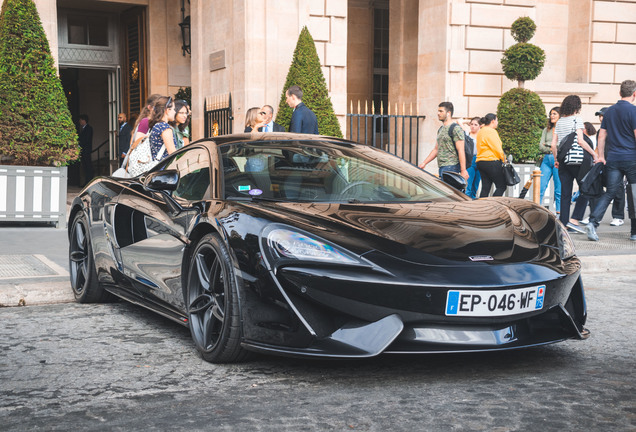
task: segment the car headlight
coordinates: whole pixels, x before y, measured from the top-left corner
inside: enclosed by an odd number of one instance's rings
[[[566,229],[560,221],[557,221],[556,225],[557,243],[559,250],[561,259],[566,259],[570,258],[575,255],[575,248],[574,244],[569,235]]]
[[[275,262],[287,261],[291,262],[298,261],[304,261],[345,265],[369,265],[354,254],[343,249],[332,243],[312,234],[304,232],[300,230],[282,225],[271,225],[266,227],[261,236],[262,239],[261,244],[263,249],[264,255],[271,264]]]

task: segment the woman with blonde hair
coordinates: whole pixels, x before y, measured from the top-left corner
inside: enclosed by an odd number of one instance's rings
[[[245,128],[244,132],[248,132],[257,131],[261,127],[265,126],[265,113],[260,111],[260,107],[252,107],[246,112],[245,123]]]

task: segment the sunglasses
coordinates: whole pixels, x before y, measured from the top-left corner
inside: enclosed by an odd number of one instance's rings
[[[185,106],[189,106],[187,101],[183,100],[177,100],[174,102],[178,102],[185,105]]]
[[[259,112],[260,115],[267,115],[267,113],[263,111]]]
[[[166,104],[166,108],[168,109],[173,107],[172,104],[172,99],[170,96]]]

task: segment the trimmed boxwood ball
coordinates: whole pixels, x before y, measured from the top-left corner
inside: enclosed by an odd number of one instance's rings
[[[544,66],[546,57],[543,49],[535,45],[527,43],[517,43],[509,48],[505,51],[501,60],[502,68],[505,75],[509,80],[526,81],[533,80],[539,76]]]
[[[286,90],[293,85],[298,85],[303,93],[302,102],[316,114],[319,132],[322,135],[342,137],[342,133],[330,99],[313,38],[305,26],[300,34],[283,90],[276,118],[276,122],[289,130],[293,109],[286,104]]]
[[[527,42],[533,37],[536,30],[536,25],[533,20],[529,17],[519,17],[511,26],[511,33],[513,38],[516,42],[523,43]]]
[[[66,165],[80,156],[76,130],[67,105],[67,101],[50,52],[49,44],[43,29],[40,18],[33,0],[4,0],[0,16],[0,152],[4,163],[34,166]]]
[[[535,161],[540,152],[539,145],[542,131],[547,123],[547,118],[544,105],[539,95],[529,90],[521,88],[514,88],[503,94],[497,107],[498,122],[498,132],[502,141],[504,152],[513,155],[515,163],[521,163]]]

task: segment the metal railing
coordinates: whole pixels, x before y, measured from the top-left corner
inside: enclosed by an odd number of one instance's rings
[[[353,101],[351,101],[350,111],[347,115],[348,127],[348,139],[382,149],[414,164],[419,160],[419,144],[421,122],[427,117],[423,115],[413,114],[413,108],[411,103],[409,114],[406,114],[406,104],[402,105],[402,114],[399,114],[399,108],[397,104],[394,105],[394,114],[391,114],[390,104],[385,114],[383,103],[380,104],[379,110],[377,114],[373,102],[369,114],[368,104],[365,100],[364,113],[361,112],[361,105],[359,100],[357,106],[357,113],[354,113]]]
[[[97,152],[97,157],[96,162],[94,165],[94,172],[98,175],[110,175],[109,168],[110,164],[109,157],[109,153],[108,149],[104,154],[104,158],[100,158],[99,150],[105,145],[109,143],[109,140],[107,139],[96,148],[91,151],[91,164],[92,162],[92,154]],[[104,172],[102,169],[102,161],[106,161],[105,165],[107,169]]]
[[[232,99],[230,93],[227,94],[205,99],[204,104],[204,137],[206,138],[220,135],[231,134],[233,130]]]

